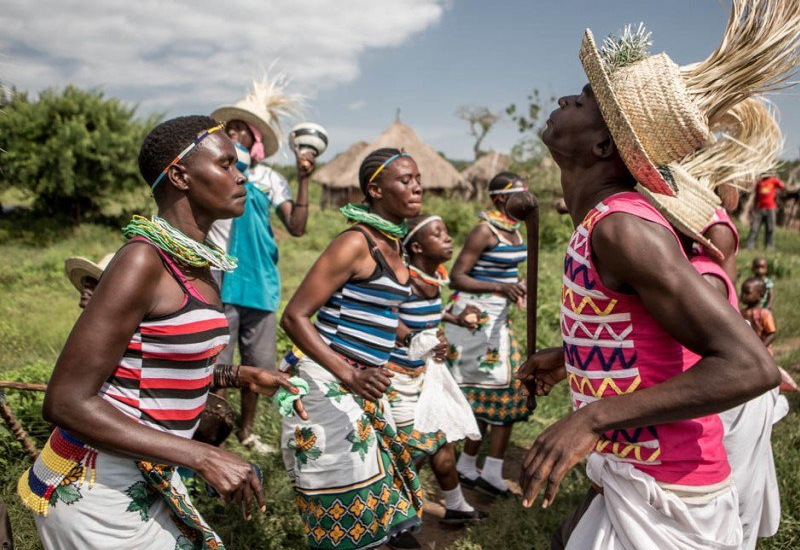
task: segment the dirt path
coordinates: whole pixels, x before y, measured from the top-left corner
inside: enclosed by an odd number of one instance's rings
[[[415,536],[425,550],[442,550],[447,548],[462,536],[464,528],[439,524],[439,520],[444,516],[445,512],[443,496],[437,486],[435,494],[429,494],[424,503],[422,530]],[[508,451],[503,470],[505,481],[515,495],[521,496],[521,491],[518,482],[519,473],[524,456],[525,450],[515,446],[511,446]],[[465,497],[475,508],[488,513],[493,502],[493,498],[479,491],[463,487]],[[389,549],[385,545],[383,549]]]

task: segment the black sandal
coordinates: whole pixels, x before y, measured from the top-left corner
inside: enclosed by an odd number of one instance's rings
[[[474,488],[482,492],[491,496],[496,497],[508,498],[514,495],[509,489],[503,490],[499,489],[481,477],[480,477],[475,480],[474,484]]]

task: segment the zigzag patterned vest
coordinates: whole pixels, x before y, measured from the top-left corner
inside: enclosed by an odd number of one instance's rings
[[[565,358],[574,409],[602,398],[629,393],[658,384],[682,372],[692,366],[684,360],[684,348],[653,319],[637,295],[619,293],[604,287],[592,263],[591,232],[605,216],[615,212],[633,215],[665,227],[678,239],[666,220],[639,193],[629,192],[609,197],[592,209],[572,234],[565,257],[562,293],[561,324]],[[731,474],[722,442],[723,428],[718,417],[714,415],[697,419],[628,430],[616,430],[604,433],[594,450],[628,462],[663,483],[697,486],[711,485],[724,480]]]

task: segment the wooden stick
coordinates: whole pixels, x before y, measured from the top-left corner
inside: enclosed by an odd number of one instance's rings
[[[26,453],[34,460],[38,457],[39,451],[34,441],[29,436],[22,426],[11,408],[6,402],[4,393],[0,389],[0,416],[15,438],[22,446]]]
[[[527,307],[527,344],[528,358],[536,352],[537,322],[538,275],[539,229],[539,202],[535,195],[529,192],[520,192],[512,195],[508,200],[506,207],[507,212],[513,217],[518,220],[524,221],[527,230],[528,248],[526,291]],[[535,383],[527,384],[529,391],[527,406],[532,411],[536,408]]]
[[[0,389],[11,389],[33,391],[46,391],[48,385],[44,384],[23,383],[15,382],[10,382],[0,381]]]

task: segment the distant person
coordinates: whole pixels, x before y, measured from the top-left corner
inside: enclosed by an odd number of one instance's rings
[[[742,282],[740,299],[746,307],[742,312],[743,317],[747,320],[751,327],[756,333],[768,350],[774,357],[774,350],[772,345],[777,333],[777,327],[773,316],[769,309],[761,305],[766,291],[766,286],[763,280],[757,277],[751,277]]]
[[[280,303],[280,277],[278,267],[278,249],[271,225],[271,209],[275,212],[291,236],[298,237],[305,233],[309,207],[308,186],[315,164],[314,156],[302,155],[295,151],[299,184],[297,202],[293,200],[288,180],[264,161],[279,150],[280,136],[279,117],[293,111],[293,99],[284,92],[278,80],[255,82],[248,96],[234,105],[220,107],[211,114],[212,118],[226,123],[225,132],[237,148],[238,160],[247,178],[247,200],[244,213],[240,218],[216,221],[209,234],[209,239],[238,260],[237,270],[227,273],[215,272],[221,279],[221,295],[231,332],[231,344],[221,354],[219,360],[221,364],[233,364],[234,350],[238,344],[242,364],[274,369],[276,361],[276,316]],[[241,391],[241,414],[236,434],[241,444],[262,454],[271,452],[271,447],[263,442],[252,430],[257,407],[258,395],[244,387]]]
[[[99,263],[95,263],[83,257],[70,257],[65,262],[65,272],[70,281],[80,294],[79,305],[80,309],[85,309],[96,287],[103,272],[106,267],[114,257],[114,253],[109,253],[101,259]]]
[[[469,401],[484,437],[489,439],[488,455],[479,474],[476,464],[482,441],[467,440],[456,464],[462,483],[494,496],[507,496],[511,494],[503,476],[502,468],[514,423],[528,419],[529,413],[520,382],[513,377],[522,362],[521,353],[510,324],[510,313],[513,306],[525,307],[526,289],[519,276],[518,266],[527,260],[527,248],[519,229],[519,222],[509,217],[505,207],[512,194],[528,191],[522,179],[514,173],[502,172],[491,179],[488,192],[494,209],[479,214],[481,220],[471,231],[453,266],[450,285],[454,289],[452,313],[457,316],[471,304],[481,312],[477,329],[445,321],[445,337],[449,344],[448,367]]]
[[[767,174],[757,183],[755,188],[756,198],[756,209],[752,219],[750,231],[746,243],[746,248],[750,249],[755,246],[762,223],[765,225],[765,246],[768,250],[774,247],[773,237],[776,220],[776,215],[777,205],[776,198],[778,190],[785,187],[782,181],[773,175]]]
[[[753,275],[764,283],[765,287],[765,293],[759,304],[762,307],[772,310],[775,296],[774,283],[772,279],[768,275],[768,263],[766,258],[758,257],[753,260],[751,268]]]

